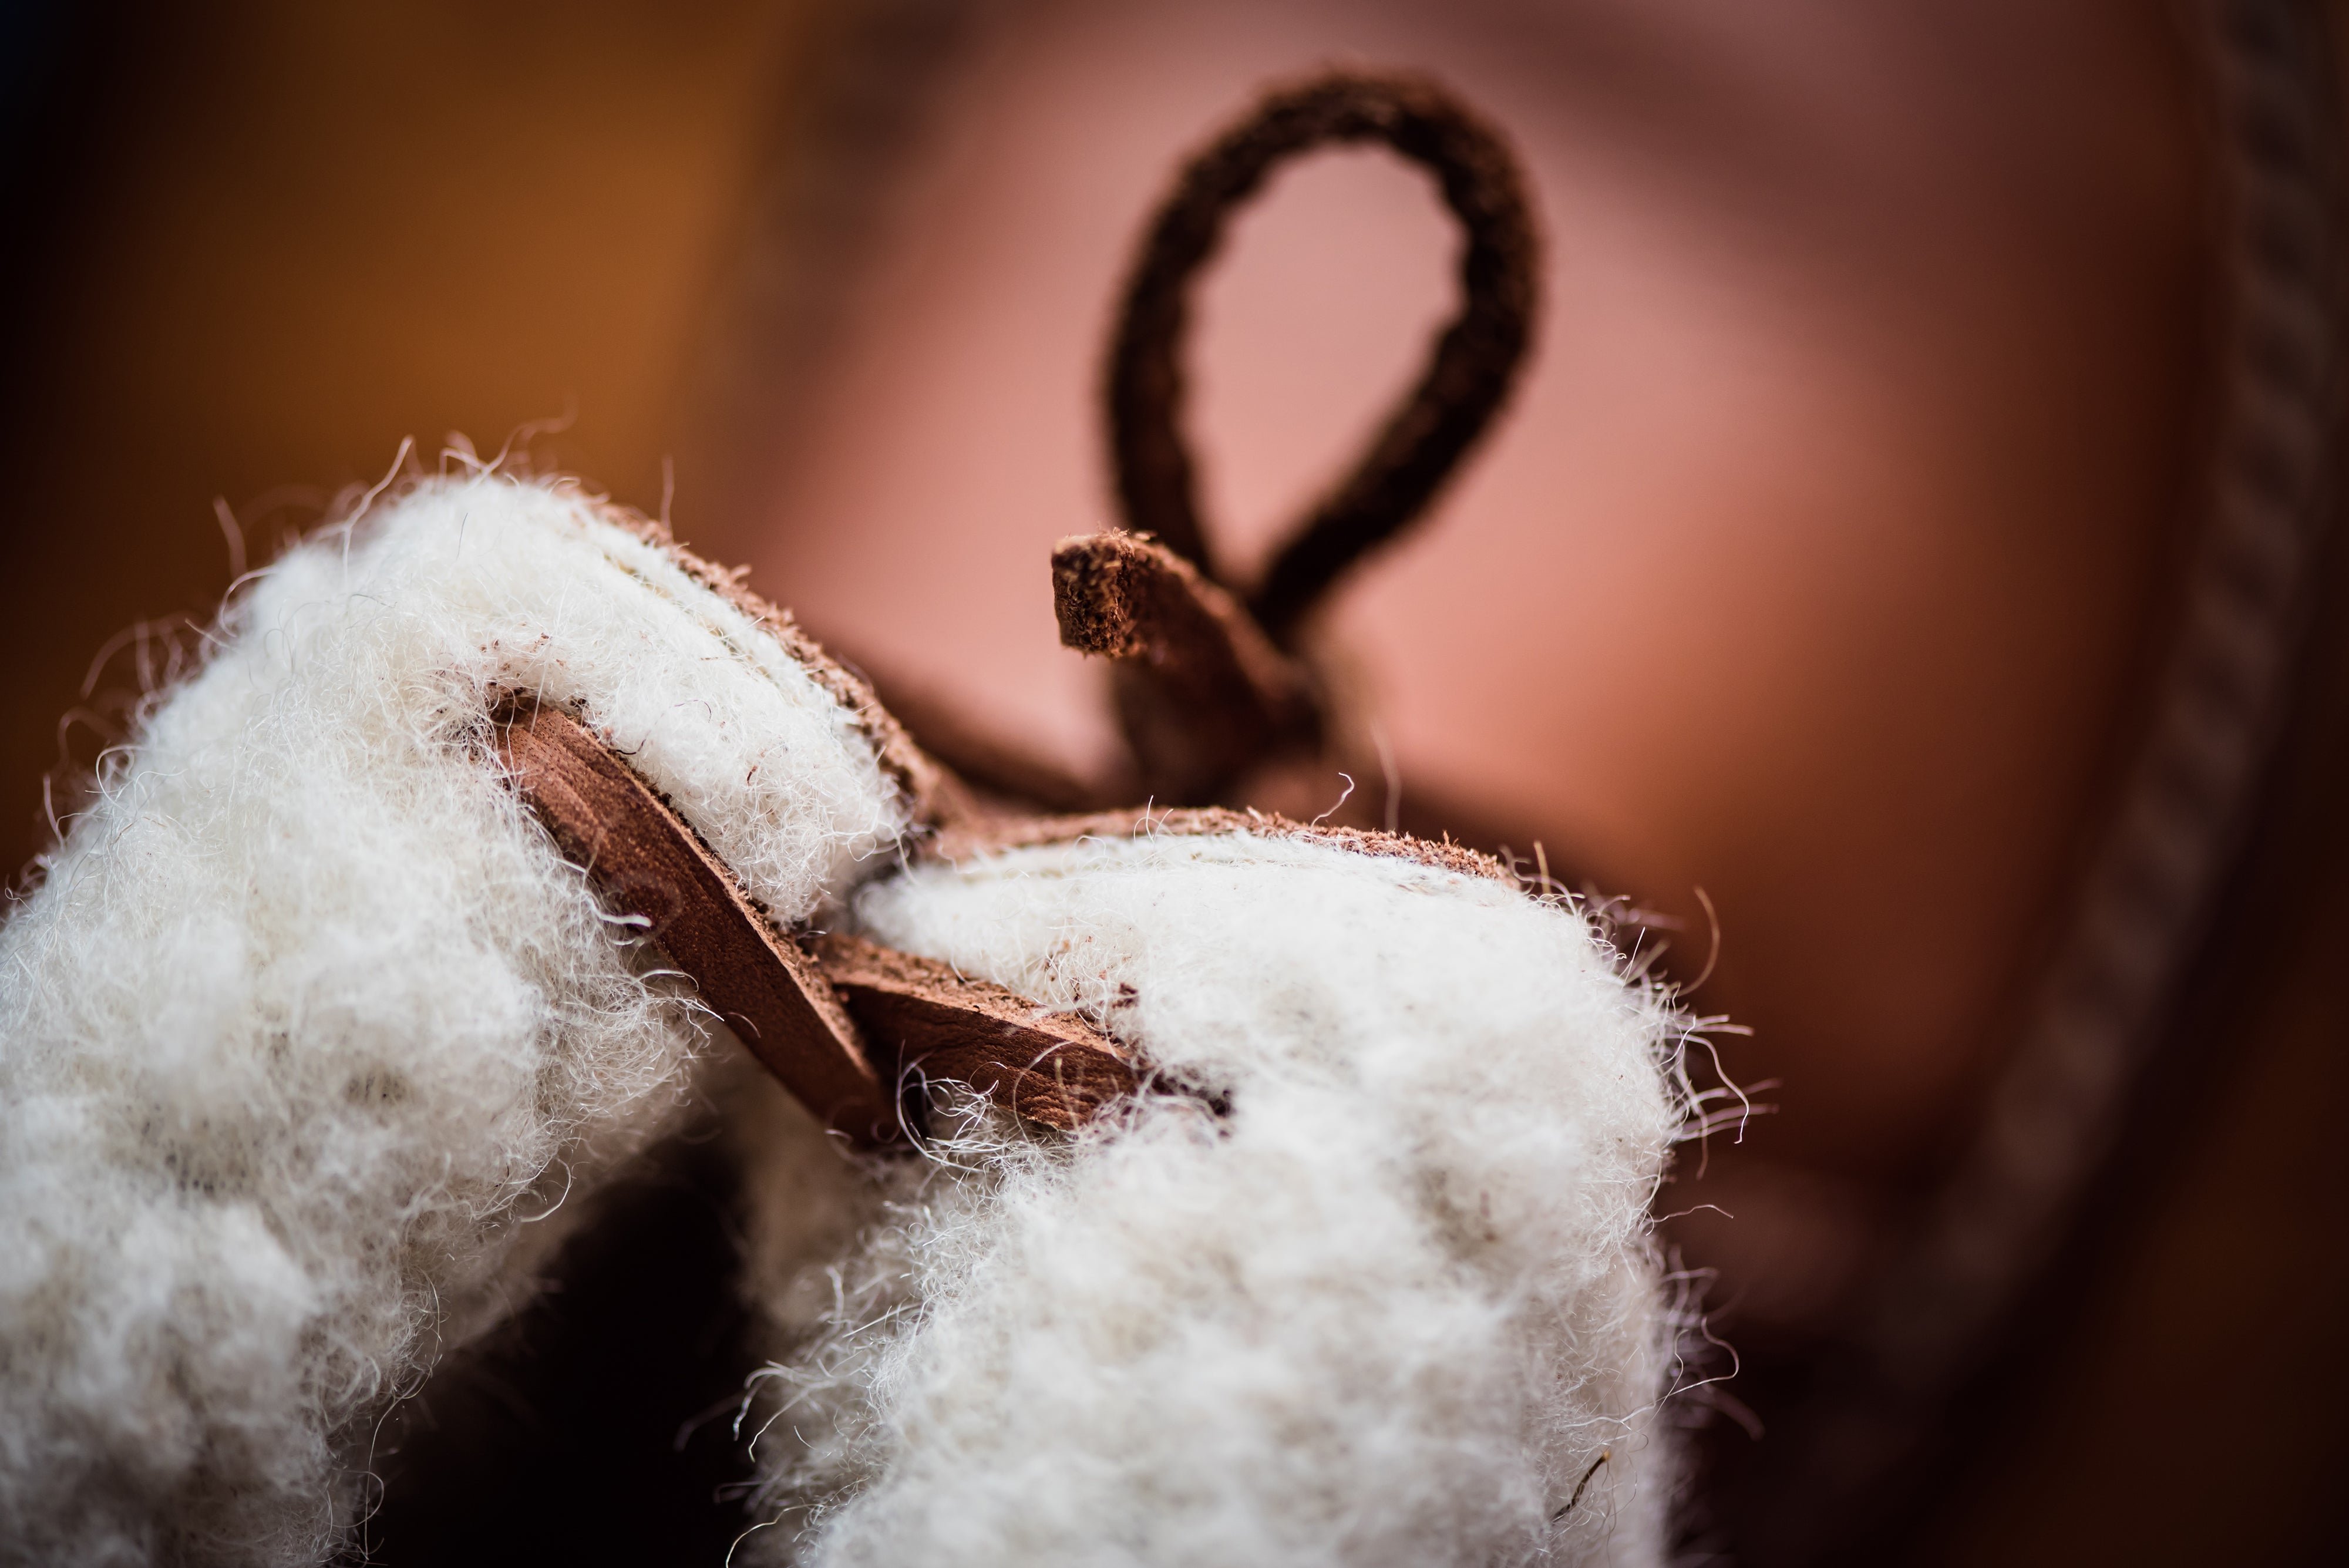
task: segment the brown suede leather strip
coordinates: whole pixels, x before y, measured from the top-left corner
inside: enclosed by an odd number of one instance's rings
[[[759,1060],[820,1119],[861,1147],[874,1147],[904,1137],[896,1088],[905,1071],[965,1082],[1029,1120],[1071,1131],[1136,1088],[1140,1077],[1130,1051],[1078,1019],[1048,1012],[1002,987],[960,977],[947,965],[841,934],[816,939],[812,954],[779,929],[725,866],[668,804],[577,719],[517,694],[493,713],[493,742],[516,792],[542,820],[564,855],[580,866],[614,907],[648,921],[646,931]]]
[[[1206,804],[1243,770],[1277,753],[1309,750],[1319,740],[1318,714],[1309,680],[1298,663],[1278,649],[1232,595],[1203,576],[1192,564],[1146,535],[1108,533],[1061,539],[1051,556],[1055,609],[1064,646],[1119,661],[1114,687],[1123,727],[1139,766],[1142,784],[1156,798],[1185,805]]]
[[[776,928],[740,888],[732,875],[662,799],[579,722],[560,711],[518,696],[494,715],[494,743],[518,793],[535,811],[565,857],[579,864],[615,907],[649,921],[647,930],[745,1045],[823,1123],[867,1147],[899,1135],[893,1080],[885,1082],[865,1052],[854,1025],[814,962]]]
[[[950,966],[843,934],[820,936],[813,944],[815,957],[867,1036],[884,1050],[901,1052],[901,1070],[967,1083],[1026,1119],[1072,1131],[1102,1109],[1136,1091],[1139,1075],[1128,1049],[1074,1016],[1049,1012],[1001,986],[959,976]]]

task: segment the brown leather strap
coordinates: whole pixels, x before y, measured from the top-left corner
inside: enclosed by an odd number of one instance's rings
[[[1125,1049],[1077,1019],[1050,1013],[1001,988],[962,979],[947,966],[843,936],[822,939],[813,956],[783,932],[667,802],[574,717],[525,696],[512,697],[493,713],[492,741],[512,785],[544,825],[563,854],[584,869],[611,907],[647,921],[645,931],[753,1054],[825,1125],[867,1148],[903,1139],[907,1127],[897,1093],[905,1070],[965,1080],[1028,1119],[1071,1130],[1136,1085],[1137,1075]]]
[[[1137,1087],[1136,1065],[1124,1048],[1073,1016],[1050,1012],[1003,987],[957,975],[948,965],[842,933],[828,933],[813,941],[815,958],[868,1039],[895,1047],[904,1074],[965,1082],[1026,1119],[1071,1131]]]
[[[695,983],[701,997],[771,1071],[825,1124],[866,1145],[886,1141],[896,1134],[895,1097],[867,1056],[854,1023],[814,964],[751,903],[724,866],[653,790],[574,718],[525,697],[513,700],[497,716],[494,739],[514,788],[539,815],[564,857],[582,867],[614,908],[648,921],[645,931]]]
[[[1228,592],[1202,576],[1192,564],[1147,536],[1108,532],[1061,540],[1052,556],[1056,616],[1064,646],[1112,659],[1120,719],[1143,784],[1154,799],[1185,805],[1210,800],[1244,770],[1284,751],[1309,752],[1319,741],[1319,720],[1309,679],[1300,666],[1277,648]]]

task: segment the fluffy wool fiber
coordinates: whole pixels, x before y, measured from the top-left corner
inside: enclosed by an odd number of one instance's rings
[[[1645,1218],[1678,1115],[1659,1067],[1673,1025],[1663,1000],[1627,981],[1583,913],[1499,881],[1269,831],[1085,842],[903,869],[910,806],[840,689],[657,542],[576,493],[479,473],[430,483],[290,553],[222,613],[205,667],[154,706],[0,936],[0,1560],[47,1564],[321,1563],[360,1513],[375,1423],[444,1350],[509,1312],[599,1179],[715,1092],[706,1017],[502,785],[485,727],[497,691],[525,688],[586,713],[781,920],[833,919],[1093,1019],[1139,1048],[1169,1086],[1072,1138],[1027,1130],[944,1089],[928,1158],[846,1158],[764,1079],[721,1100],[759,1210],[750,1275],[794,1353],[764,1382],[767,1528],[745,1549],[835,1563],[1655,1563],[1671,1469],[1655,1424],[1669,1339]]]
[[[224,611],[205,668],[152,710],[0,937],[0,1559],[42,1564],[320,1562],[354,1517],[372,1419],[442,1348],[497,1315],[564,1196],[678,1118],[705,1034],[691,1002],[626,939],[501,784],[484,741],[492,687],[527,688],[582,709],[679,808],[781,919],[804,918],[901,835],[906,808],[853,716],[776,639],[654,542],[573,492],[481,474],[433,482],[288,554]]]
[[[809,1338],[771,1374],[777,1397],[763,1432],[772,1555],[832,1564],[1657,1563],[1673,1467],[1656,1419],[1671,1351],[1646,1214],[1681,1115],[1661,1072],[1673,1025],[1661,999],[1630,984],[1582,912],[1496,881],[1292,836],[1245,833],[1069,843],[920,869],[867,886],[853,911],[867,933],[1101,1023],[1205,1098],[1163,1096],[1075,1140],[1039,1140],[968,1106],[926,1166],[900,1173],[886,1215],[846,1262],[773,1282],[770,1301]]]

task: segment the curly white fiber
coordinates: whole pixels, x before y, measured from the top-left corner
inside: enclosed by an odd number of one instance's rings
[[[853,908],[868,933],[1101,1022],[1174,1077],[1228,1100],[1228,1116],[1167,1096],[1073,1142],[1039,1145],[978,1114],[913,1174],[849,1263],[770,1290],[811,1342],[770,1375],[783,1397],[763,1436],[776,1552],[825,1564],[1658,1563],[1673,1466],[1656,1421],[1671,1338],[1646,1216],[1681,1115],[1660,1071],[1674,1026],[1664,999],[1627,982],[1582,912],[1496,882],[1300,839],[1247,833],[1080,842],[926,868],[867,886]]]
[[[223,614],[207,666],[154,709],[0,937],[0,1559],[34,1563],[312,1563],[327,1555],[355,1516],[370,1419],[447,1345],[501,1311],[524,1243],[556,1228],[523,1226],[678,1116],[703,1032],[687,1002],[609,928],[586,888],[501,785],[482,740],[492,686],[526,687],[584,709],[785,921],[805,917],[904,828],[905,808],[854,720],[778,641],[651,540],[574,492],[480,473],[431,483],[292,552]]]

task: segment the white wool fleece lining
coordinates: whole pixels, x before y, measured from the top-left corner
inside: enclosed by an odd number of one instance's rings
[[[917,869],[864,888],[853,910],[866,933],[1100,1022],[1174,1077],[1228,1097],[1228,1116],[1169,1097],[1074,1141],[1030,1141],[993,1116],[975,1116],[904,1182],[851,1264],[770,1286],[778,1315],[797,1315],[811,1343],[770,1374],[781,1397],[761,1436],[773,1555],[830,1564],[1659,1563],[1674,1466],[1658,1421],[1671,1339],[1647,1214],[1682,1113],[1665,1084],[1676,1026],[1664,997],[1630,982],[1584,913],[1488,879],[1292,836],[1248,833],[1068,843]]]
[[[485,704],[499,683],[582,707],[783,921],[807,917],[901,835],[908,809],[855,717],[780,641],[653,540],[574,491],[481,474],[419,483],[396,503],[292,551],[223,614],[207,666],[152,711],[0,938],[0,1561],[46,1563],[305,1563],[330,1554],[353,1519],[373,1416],[443,1348],[510,1305],[514,1260],[562,1224],[528,1225],[678,1116],[704,1033],[688,1002],[608,927],[587,887],[502,785],[485,743]]]

